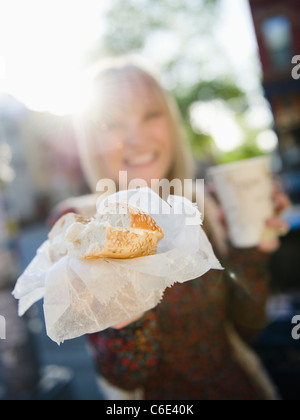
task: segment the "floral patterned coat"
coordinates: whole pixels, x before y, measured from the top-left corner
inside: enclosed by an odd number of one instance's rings
[[[276,392],[259,361],[243,340],[255,335],[266,326],[265,306],[268,295],[269,276],[268,271],[268,256],[255,249],[241,250],[231,249],[226,258],[220,259],[226,271],[211,271],[202,277],[182,284],[177,284],[166,290],[163,300],[156,308],[148,312],[139,320],[120,330],[112,328],[87,336],[94,360],[100,375],[112,385],[127,391],[142,390],[145,399],[166,400],[261,400],[277,398]],[[62,214],[75,209],[60,209]]]

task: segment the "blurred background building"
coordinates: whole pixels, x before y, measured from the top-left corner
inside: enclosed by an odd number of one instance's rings
[[[257,346],[259,352],[275,381],[279,386],[283,397],[287,399],[300,399],[300,389],[298,384],[300,375],[299,352],[299,345],[289,336],[290,324],[293,315],[299,314],[300,306],[299,292],[300,288],[299,278],[300,266],[298,260],[300,248],[300,78],[300,71],[295,71],[295,66],[300,60],[300,9],[298,0],[250,0],[250,4],[257,38],[262,69],[262,84],[265,96],[271,105],[274,118],[274,129],[277,134],[279,141],[274,155],[277,159],[278,165],[277,169],[284,188],[290,196],[293,202],[293,207],[286,216],[290,224],[292,231],[283,241],[282,248],[272,257],[271,266],[273,295],[269,302],[269,314],[273,322],[262,337]]]
[[[286,188],[295,203],[300,203],[300,70],[297,79],[293,75],[293,69],[300,60],[300,9],[298,0],[288,0],[284,1],[276,0],[250,0],[251,7],[256,31],[263,72],[263,85],[266,96],[272,107],[275,121],[275,127],[279,140],[279,152],[282,159],[282,173]],[[293,60],[293,57],[298,57],[298,60]]]
[[[57,117],[49,113],[36,112],[28,109],[19,101],[11,95],[3,94],[0,97],[0,146],[5,153],[11,156],[10,164],[13,175],[7,184],[4,192],[7,211],[12,219],[16,220],[23,224],[45,219],[51,207],[68,196],[77,195],[83,192],[85,187],[76,151],[75,140],[68,117]]]

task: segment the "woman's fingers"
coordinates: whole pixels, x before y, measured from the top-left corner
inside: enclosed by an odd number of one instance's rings
[[[272,217],[266,221],[267,226],[277,231],[279,235],[279,236],[283,236],[287,235],[290,230],[290,228],[287,222],[283,219],[279,217]]]
[[[278,250],[280,246],[280,242],[279,239],[275,239],[270,242],[266,243],[261,243],[258,248],[261,251],[265,253],[272,253]]]
[[[274,201],[276,214],[280,214],[286,210],[291,206],[291,202],[290,199],[287,194],[286,194],[282,192],[277,184],[275,184],[274,187],[273,195],[273,199]]]

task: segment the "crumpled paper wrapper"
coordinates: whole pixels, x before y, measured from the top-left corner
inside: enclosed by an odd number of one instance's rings
[[[13,294],[19,301],[19,315],[21,316],[37,301],[44,298],[44,308],[45,322],[48,336],[58,344],[85,334],[98,332],[134,317],[155,307],[162,300],[165,289],[177,282],[182,283],[202,276],[211,269],[222,270],[221,265],[215,256],[211,245],[201,226],[201,215],[195,205],[185,198],[177,196],[170,196],[167,203],[149,188],[122,191],[107,198],[98,205],[98,212],[109,203],[116,201],[127,203],[148,212],[164,230],[165,238],[160,241],[155,255],[126,260],[116,259],[82,260],[67,255],[54,264],[49,257],[49,244],[47,240],[38,250],[36,256],[17,282]]]

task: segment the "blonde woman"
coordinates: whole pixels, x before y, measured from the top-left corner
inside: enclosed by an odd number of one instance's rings
[[[99,372],[100,383],[107,399],[135,398],[176,400],[185,399],[215,400],[219,399],[262,400],[278,398],[276,391],[257,358],[246,344],[266,325],[265,305],[268,294],[268,254],[279,247],[279,242],[268,244],[256,249],[234,250],[228,243],[225,229],[220,216],[222,211],[208,194],[205,198],[205,228],[220,259],[227,270],[223,272],[211,272],[203,278],[177,285],[166,291],[162,303],[153,310],[127,322],[88,337],[93,356]],[[128,58],[118,58],[110,61],[97,70],[94,77],[92,100],[83,118],[77,126],[80,156],[85,175],[93,192],[98,181],[105,178],[112,179],[118,187],[120,170],[126,172],[128,181],[138,178],[146,181],[149,187],[152,179],[195,179],[194,159],[184,134],[178,109],[173,98],[162,89],[155,77]],[[95,212],[95,194],[91,196],[68,200],[60,208],[63,212],[71,210],[87,215]],[[273,198],[279,214],[288,205],[288,198],[277,192]],[[279,215],[266,222],[271,227],[282,232],[288,228]]]

